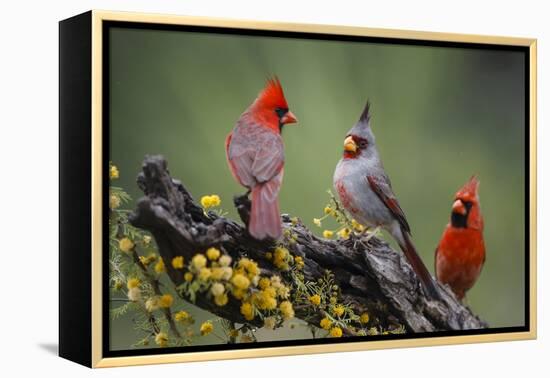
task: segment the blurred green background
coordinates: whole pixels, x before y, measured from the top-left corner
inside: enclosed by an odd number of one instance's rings
[[[145,154],[162,154],[167,158],[171,174],[182,181],[197,199],[206,194],[218,193],[229,217],[239,219],[230,201],[233,195],[244,191],[232,178],[225,160],[224,140],[241,114],[255,98],[269,75],[276,74],[281,80],[290,108],[299,119],[299,124],[286,126],[284,132],[286,161],[284,183],[280,195],[281,211],[300,217],[313,229],[322,232],[312,224],[312,218],[321,216],[332,184],[333,170],[341,155],[344,136],[358,118],[368,97],[372,103],[372,126],[386,170],[411,225],[414,242],[433,274],[434,251],[448,219],[453,195],[474,173],[479,175],[481,204],[485,221],[486,263],[479,280],[468,295],[468,302],[474,312],[489,322],[492,327],[524,325],[524,182],[525,178],[524,61],[522,52],[310,40],[112,28],[110,36],[111,109],[110,120],[111,141],[110,156],[121,172],[118,182],[136,200],[142,195],[134,182]],[[124,348],[136,341],[130,319],[124,317],[112,323],[112,348]],[[308,337],[309,332],[296,330],[270,333],[268,338]],[[210,315],[196,309],[191,310],[200,319]],[[334,223],[326,223],[325,228],[335,227]]]

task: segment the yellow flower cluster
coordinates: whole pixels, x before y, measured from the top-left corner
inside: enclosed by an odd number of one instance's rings
[[[331,337],[337,338],[342,337],[343,333],[342,329],[339,327],[334,327],[330,329],[329,333]]]
[[[139,279],[137,278],[129,278],[127,282],[127,288],[130,289],[137,288],[140,284],[141,283]]]
[[[152,239],[151,236],[147,235],[144,235],[142,241],[143,239],[143,243],[145,246],[149,245]]]
[[[221,200],[219,196],[215,194],[211,195],[207,195],[202,197],[200,201],[203,208],[206,209],[219,206],[221,204]]]
[[[328,230],[324,230],[323,233],[323,237],[328,239],[332,238],[334,233],[333,232],[333,231]]]
[[[190,314],[182,309],[174,314],[174,319],[178,322],[184,323],[188,323],[191,322],[192,318]]]
[[[115,165],[111,165],[109,171],[110,180],[111,179],[118,179],[119,177],[119,172],[118,168]]]
[[[287,320],[293,318],[295,314],[294,311],[292,303],[289,301],[283,301],[279,306],[283,319]]]
[[[159,274],[165,272],[165,266],[164,262],[162,258],[159,258],[158,262],[155,264],[154,268],[155,272]]]
[[[119,196],[115,194],[111,194],[109,198],[109,205],[110,209],[114,209],[113,210],[119,207],[120,207],[121,201]]]
[[[183,269],[184,267],[184,257],[182,256],[177,256],[172,259],[172,267],[175,269]]]
[[[362,324],[366,324],[368,323],[370,318],[368,313],[364,312],[366,313],[361,314],[360,317],[360,321]]]
[[[127,253],[129,253],[133,251],[135,245],[133,242],[133,241],[126,237],[125,237],[119,240],[119,248],[122,252]]]
[[[321,302],[321,298],[320,295],[316,294],[314,295],[313,295],[308,298],[310,302],[311,303],[316,306],[319,306]]]
[[[279,247],[276,247],[273,253],[273,264],[279,269],[285,271],[289,269],[289,265],[288,262],[290,258],[290,254],[287,248],[281,246],[277,246]]]
[[[203,322],[200,327],[200,332],[202,336],[204,336],[209,334],[214,331],[214,327],[211,321],[205,321],[207,322]]]
[[[243,302],[240,308],[240,311],[244,318],[249,321],[254,319],[254,309],[251,303],[247,302]]]
[[[296,256],[294,259],[295,264],[296,268],[300,270],[303,269],[303,268],[305,264],[303,258],[300,256]]]
[[[158,303],[159,307],[163,308],[167,308],[171,307],[173,303],[173,299],[172,295],[168,294],[164,294],[158,299]]]
[[[359,232],[361,232],[365,230],[365,228],[362,224],[358,223],[354,218],[352,221],[352,225],[353,229]]]
[[[155,261],[157,257],[156,254],[152,253],[147,256],[139,256],[139,259],[142,265],[143,265],[146,267],[151,263]]]
[[[345,310],[345,307],[341,305],[337,305],[332,308],[332,310],[333,314],[339,317],[340,317],[344,314]]]
[[[212,247],[206,251],[206,254],[209,260],[215,261],[216,260],[220,257],[220,250],[216,248]]]
[[[332,324],[331,320],[326,317],[322,319],[321,319],[320,323],[320,327],[326,330],[329,330],[331,328]]]
[[[338,231],[337,234],[338,236],[343,239],[348,239],[350,235],[351,232],[349,228],[345,227]]]

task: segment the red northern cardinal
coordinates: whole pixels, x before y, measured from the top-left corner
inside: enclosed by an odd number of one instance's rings
[[[433,299],[440,299],[439,293],[429,272],[419,256],[411,240],[410,227],[393,191],[389,178],[386,174],[375,142],[375,138],[370,126],[370,106],[368,101],[358,121],[347,134],[344,141],[344,149],[343,156],[339,162],[334,173],[333,183],[343,206],[357,222],[368,227],[381,227],[389,232],[399,245],[416,274],[421,281],[428,295]]]
[[[435,253],[435,264],[436,276],[439,281],[449,285],[457,297],[462,300],[467,292],[474,284],[479,276],[485,261],[485,249],[483,235],[483,220],[480,209],[478,192],[479,180],[474,176],[456,193],[452,208],[450,222],[446,227]]]
[[[259,240],[268,238],[277,239],[282,235],[282,229],[278,201],[278,194],[282,184],[284,163],[284,147],[281,132],[284,125],[297,122],[297,119],[289,109],[279,80],[276,77],[267,81],[266,86],[251,105],[244,112],[240,117],[231,133],[226,137],[226,156],[231,172],[237,181],[251,192],[251,204],[250,217],[247,225],[249,234]]]

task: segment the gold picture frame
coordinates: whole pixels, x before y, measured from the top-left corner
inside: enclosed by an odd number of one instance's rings
[[[84,296],[84,300],[89,301],[90,315],[82,320],[83,324],[74,324],[69,327],[67,317],[77,315],[70,313],[60,318],[60,355],[92,367],[107,367],[165,363],[320,353],[426,346],[535,339],[537,334],[536,261],[536,137],[537,93],[536,65],[537,39],[399,30],[344,26],[267,22],[153,14],[117,12],[93,10],[81,16],[80,21],[76,18],[61,22],[61,32],[60,70],[61,76],[67,74],[69,62],[64,61],[64,52],[76,47],[90,50],[82,59],[91,58],[89,84],[91,89],[89,106],[90,128],[91,133],[85,137],[90,143],[89,170],[85,172],[89,177],[82,185],[90,184],[89,192],[91,196],[88,206],[90,218],[87,231],[80,228],[79,232],[88,233],[90,243],[89,262],[89,280],[90,296]],[[529,208],[529,261],[529,330],[522,332],[449,336],[437,336],[421,338],[292,346],[159,354],[118,357],[104,357],[103,348],[104,329],[102,288],[104,278],[103,263],[103,240],[105,233],[103,229],[104,209],[102,205],[104,193],[104,158],[102,147],[104,142],[103,109],[104,62],[103,57],[103,24],[110,21],[147,24],[180,25],[272,31],[277,31],[414,40],[515,46],[528,48],[529,77]],[[62,299],[72,291],[69,287],[73,278],[66,273],[71,266],[80,262],[69,256],[69,251],[64,251],[68,242],[60,244],[61,254],[60,312],[66,312],[69,305]],[[72,120],[70,115],[63,116],[71,98],[61,96],[60,104],[61,122],[61,180],[63,184],[63,162],[71,151],[63,148],[64,134],[68,126],[63,123]],[[73,345],[69,334],[77,329],[90,331],[89,349],[84,348],[87,356],[83,357],[81,352],[72,352]],[[89,33],[84,38],[89,44],[68,38],[65,34],[77,31]],[[65,238],[75,225],[67,219],[61,230],[61,237]],[[61,79],[61,91],[70,79]]]

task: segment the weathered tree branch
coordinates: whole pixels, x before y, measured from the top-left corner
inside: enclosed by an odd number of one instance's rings
[[[360,242],[356,239],[340,240],[328,240],[315,236],[300,222],[293,224],[288,215],[282,215],[283,226],[296,236],[296,242],[289,246],[289,252],[304,259],[303,275],[306,281],[314,281],[323,276],[326,270],[332,271],[341,290],[343,301],[351,304],[360,312],[367,311],[376,324],[387,327],[398,324],[405,326],[407,332],[428,332],[440,330],[458,330],[484,328],[488,325],[459,303],[449,289],[438,284],[443,301],[430,301],[424,294],[414,273],[402,254],[391,249],[387,243],[375,237],[366,242]],[[150,231],[155,238],[161,255],[165,261],[171,261],[173,257],[183,255],[188,262],[194,254],[209,247],[218,246],[235,259],[244,256],[254,259],[260,266],[264,275],[281,274],[265,257],[265,252],[274,246],[267,242],[260,242],[250,237],[242,225],[230,219],[218,216],[211,211],[207,216],[179,180],[172,179],[167,169],[167,162],[161,156],[147,156],[143,165],[143,171],[138,178],[138,184],[146,196],[138,201],[136,210],[129,219],[133,225]],[[253,326],[261,326],[258,320],[246,322],[239,311],[240,302],[232,298],[226,306],[220,307],[204,296],[198,296],[194,304],[234,323],[247,323]],[[166,263],[167,273],[175,285],[183,283],[183,273]],[[315,318],[309,313],[306,320],[317,326],[322,314]],[[305,319],[305,314],[297,307],[295,317]]]

